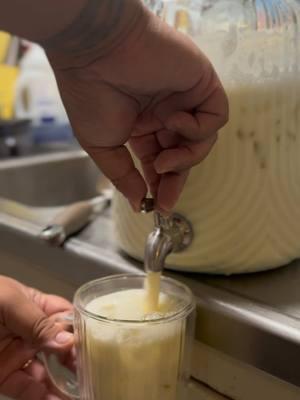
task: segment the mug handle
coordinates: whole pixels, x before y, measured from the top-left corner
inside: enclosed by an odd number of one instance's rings
[[[79,383],[75,373],[74,373],[64,366],[62,364],[58,359],[58,357],[54,354],[46,354],[45,352],[41,352],[39,355],[40,358],[45,367],[46,371],[51,382],[58,391],[62,395],[70,397],[72,399],[80,399],[79,390]],[[71,313],[57,319],[57,321],[62,323],[67,327],[65,328],[73,329],[74,323],[74,315],[75,314]]]

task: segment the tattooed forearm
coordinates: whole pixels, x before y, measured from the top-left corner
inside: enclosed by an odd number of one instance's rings
[[[74,47],[78,48],[78,45],[93,46],[96,39],[99,40],[99,37],[105,39],[111,32],[114,26],[119,22],[122,11],[124,5],[123,0],[88,0],[87,4],[76,19],[67,27],[61,32],[41,43],[48,49],[55,49],[70,48]]]
[[[77,52],[81,49],[85,54],[96,47],[102,48],[112,45],[117,38],[132,26],[138,18],[142,7],[138,0],[88,0],[87,4],[76,19],[67,27],[61,32],[41,43],[48,51],[63,51],[68,53]]]
[[[6,30],[14,34],[39,43],[50,53],[59,53],[66,56],[74,54],[79,55],[87,54],[97,48],[99,54],[105,53],[106,49],[110,49],[133,28],[143,13],[143,0],[17,0],[0,0],[1,11],[0,16],[0,30]]]
[[[65,27],[70,25],[77,17],[86,5],[88,0],[4,0],[0,0],[0,30],[4,30],[16,35],[32,41],[41,41],[56,34],[58,32],[62,31]]]

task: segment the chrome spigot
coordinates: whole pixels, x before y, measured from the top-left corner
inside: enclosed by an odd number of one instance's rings
[[[165,216],[156,211],[154,213],[154,224],[155,222],[154,230],[149,234],[146,245],[145,252],[145,271],[160,272],[164,269],[166,259],[169,254],[183,251],[190,245],[193,239],[193,231],[190,223],[184,216],[177,214],[173,214]]]

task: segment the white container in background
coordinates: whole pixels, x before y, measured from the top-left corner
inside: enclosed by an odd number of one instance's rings
[[[67,116],[59,94],[55,77],[44,51],[40,46],[33,44],[27,51],[20,63],[20,74],[16,84],[15,116],[19,119],[31,119],[34,125],[38,125],[46,120],[52,119],[55,123],[64,124],[68,122]]]

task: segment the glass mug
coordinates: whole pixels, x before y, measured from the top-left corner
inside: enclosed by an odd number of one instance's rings
[[[172,279],[162,277],[161,284],[161,292],[176,299],[176,307],[172,312],[156,319],[123,320],[111,319],[92,313],[85,308],[94,299],[116,292],[132,289],[143,289],[145,275],[133,275],[125,274],[106,277],[84,284],[76,293],[74,299],[74,314],[69,321],[73,321],[75,337],[77,360],[77,373],[78,381],[70,372],[63,368],[57,369],[55,357],[42,355],[50,377],[60,392],[67,395],[73,399],[94,400],[180,400],[187,398],[187,385],[190,375],[190,361],[191,349],[194,336],[195,316],[195,302],[191,291],[184,285]]]

